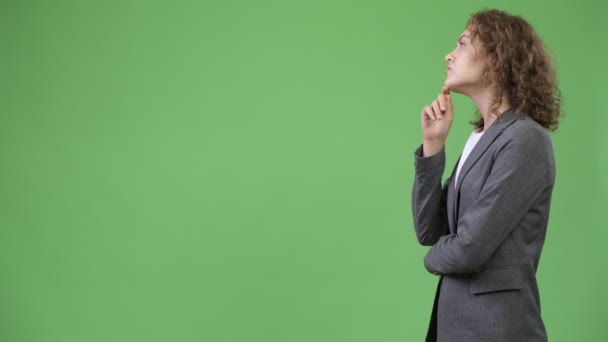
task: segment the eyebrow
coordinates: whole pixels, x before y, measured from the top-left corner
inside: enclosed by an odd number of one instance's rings
[[[464,34],[460,36],[457,41],[459,41],[463,38],[465,38],[465,37],[470,39],[470,36],[465,34]]]

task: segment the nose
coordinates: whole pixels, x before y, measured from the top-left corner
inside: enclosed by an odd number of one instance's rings
[[[454,59],[452,53],[453,51],[449,53],[444,57],[445,61],[449,62],[453,62]]]

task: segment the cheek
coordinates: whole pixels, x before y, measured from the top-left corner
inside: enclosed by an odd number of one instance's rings
[[[464,60],[462,60],[463,69],[466,69],[468,74],[475,75],[480,75],[482,71],[482,68],[480,64],[475,60],[471,57],[468,57]]]
[[[475,75],[479,77],[481,77],[483,74],[483,68],[482,66],[478,64],[475,64],[471,66],[471,72]]]

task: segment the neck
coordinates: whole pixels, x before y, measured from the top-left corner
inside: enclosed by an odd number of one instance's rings
[[[492,96],[490,88],[485,88],[477,92],[468,95],[476,105],[478,109],[484,120],[484,124],[483,131],[484,131],[492,125],[497,118],[497,113],[490,113],[490,106],[492,103]],[[502,113],[511,107],[511,103],[507,96],[503,94],[500,105],[497,109],[498,113]]]

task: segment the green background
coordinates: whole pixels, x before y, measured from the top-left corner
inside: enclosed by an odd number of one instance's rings
[[[410,196],[413,179],[413,151],[421,142],[419,113],[439,92],[445,76],[445,55],[452,50],[471,12],[493,6],[522,15],[534,25],[555,56],[566,113],[559,130],[552,135],[557,161],[557,177],[546,243],[538,273],[543,315],[551,341],[602,341],[608,339],[605,322],[606,294],[606,205],[608,160],[606,138],[607,45],[606,2],[592,1],[197,1],[2,1],[0,7],[0,341],[35,341],[422,341],[430,316],[437,277],[426,272],[422,260],[428,248],[417,244],[412,224]],[[474,105],[464,96],[454,95],[456,118],[448,141],[446,175],[456,161],[472,128]]]

